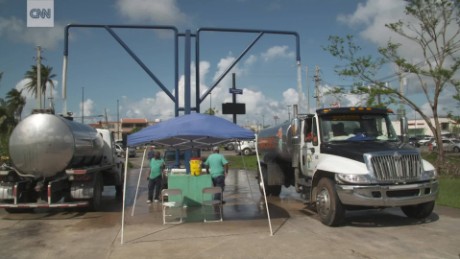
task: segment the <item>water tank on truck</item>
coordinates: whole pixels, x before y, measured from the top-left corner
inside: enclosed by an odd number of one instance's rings
[[[36,178],[43,177],[50,177],[68,168],[96,164],[100,163],[103,156],[103,139],[95,129],[89,126],[69,120],[61,116],[50,114],[32,114],[19,123],[13,131],[10,137],[9,146],[10,156],[14,166],[24,175],[31,175]]]

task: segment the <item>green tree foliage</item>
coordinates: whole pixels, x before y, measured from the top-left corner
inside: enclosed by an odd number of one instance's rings
[[[437,144],[441,147],[441,128],[439,122],[438,106],[440,94],[448,87],[454,87],[456,94],[453,98],[460,101],[460,82],[458,78],[460,63],[460,0],[407,0],[405,14],[409,17],[408,22],[402,20],[384,25],[389,29],[408,40],[413,48],[418,48],[423,56],[423,63],[413,65],[400,50],[401,44],[388,41],[386,46],[379,49],[379,58],[361,54],[361,49],[355,42],[353,36],[348,36],[344,38],[332,35],[329,39],[330,45],[323,48],[335,57],[346,63],[345,66],[336,66],[336,71],[339,75],[352,78],[364,83],[358,84],[354,93],[363,93],[369,96],[367,105],[386,105],[401,101],[414,110],[424,119],[436,138]],[[425,113],[410,97],[390,87],[375,77],[384,64],[392,64],[397,66],[399,75],[410,75],[417,78],[419,87],[424,94],[427,102],[430,107],[434,122],[431,122],[430,115]],[[444,159],[444,151],[440,148],[437,162],[438,168]],[[385,102],[381,103],[378,102],[380,96],[385,96]],[[364,87],[364,85],[372,85],[372,87]]]
[[[40,70],[41,78],[40,77],[41,85],[40,83],[41,88],[41,92],[43,97],[43,102],[45,105],[46,101],[46,94],[47,86],[51,87],[50,92],[54,89],[54,84],[53,79],[56,75],[52,73],[53,68],[49,66],[41,66]],[[25,73],[25,78],[30,80],[25,86],[28,92],[33,94],[36,99],[38,94],[37,91],[37,67],[36,65],[32,65],[30,70]]]
[[[22,110],[26,103],[26,99],[21,95],[22,91],[17,91],[19,90],[13,88],[6,94],[6,100],[0,97],[0,156],[8,156],[8,143],[9,137],[12,131],[17,124],[21,117]],[[4,73],[0,73],[0,80],[3,74]]]
[[[218,112],[219,111],[215,108],[208,108],[204,113],[204,114],[213,115],[217,114]]]

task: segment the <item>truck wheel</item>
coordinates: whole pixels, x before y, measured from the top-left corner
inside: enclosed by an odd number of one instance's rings
[[[344,218],[345,214],[345,210],[342,205],[337,195],[334,184],[332,180],[328,178],[322,178],[319,182],[317,188],[318,189],[316,197],[316,209],[322,223],[328,226],[336,226],[340,224]]]
[[[265,184],[265,191],[267,196],[279,196],[281,192],[282,188],[282,186],[280,185],[269,185]],[[261,178],[259,177],[258,176],[259,190],[262,195],[264,194],[263,189],[261,185]],[[266,169],[267,171],[266,167],[262,167],[262,173],[265,180],[267,176]]]
[[[243,150],[243,155],[247,156],[251,154],[251,150],[247,148]]]
[[[265,186],[265,188],[267,196],[279,196],[281,192],[282,186],[278,185],[272,185],[268,186]]]
[[[401,207],[402,212],[408,217],[410,218],[419,219],[423,219],[429,216],[432,212],[434,208],[435,202],[436,201],[432,201],[432,202],[425,203],[416,205],[404,206]]]
[[[102,177],[101,178],[100,174],[96,174],[95,178],[96,177],[93,189],[93,197],[90,202],[90,209],[93,211],[98,211],[101,209],[102,197],[103,186]]]
[[[115,197],[117,200],[121,200],[123,197],[124,178],[124,164],[121,165],[120,173],[121,177],[120,178],[120,183],[115,186],[115,192],[116,190]]]

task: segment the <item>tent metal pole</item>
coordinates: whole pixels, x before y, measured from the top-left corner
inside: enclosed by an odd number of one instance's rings
[[[257,141],[258,143],[258,136],[259,135],[255,134],[256,145],[255,146],[259,172],[260,178],[261,179],[260,184],[263,190],[263,194],[265,202],[267,214],[269,225],[270,232],[270,236],[273,236],[273,233],[271,221],[269,212],[267,199],[265,189],[264,180],[261,168],[260,160],[259,155]]]
[[[129,148],[127,148],[126,150],[125,159],[124,174],[124,178],[123,197],[123,202],[122,215],[122,219],[121,238],[121,245],[123,245],[124,238],[124,234],[125,210],[126,192],[127,178],[128,162],[129,152]]]
[[[255,201],[254,200],[254,197],[252,191],[251,185],[250,183],[249,176],[247,168],[244,157],[243,152],[240,152],[240,155],[242,159],[243,163],[244,170],[246,174],[249,190],[249,192],[251,196],[251,200]],[[238,141],[239,150],[241,151],[241,143],[242,142]]]
[[[134,213],[137,199],[139,187],[140,185],[140,181],[142,176],[142,172],[145,159],[146,152],[147,150],[147,146],[144,150],[143,156],[140,168],[138,180],[137,186],[134,199],[134,203],[133,204],[131,216],[134,216]]]

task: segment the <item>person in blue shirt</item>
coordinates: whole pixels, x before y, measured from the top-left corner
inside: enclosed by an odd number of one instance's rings
[[[157,152],[154,153],[154,157],[150,160],[150,174],[148,178],[149,183],[148,184],[148,198],[147,203],[151,203],[153,197],[155,202],[159,202],[159,197],[162,185],[162,175],[164,168],[165,170],[165,165],[164,161],[161,157],[161,153],[157,151]]]
[[[222,193],[223,193],[225,185],[225,177],[227,176],[228,172],[229,163],[228,162],[223,155],[219,153],[219,147],[213,147],[213,153],[210,155],[208,157],[204,164],[206,168],[207,173],[211,175],[213,183],[214,186],[223,188],[222,189]],[[216,195],[215,200],[216,198],[218,200],[222,198],[218,195]],[[225,203],[225,201],[221,202]]]

